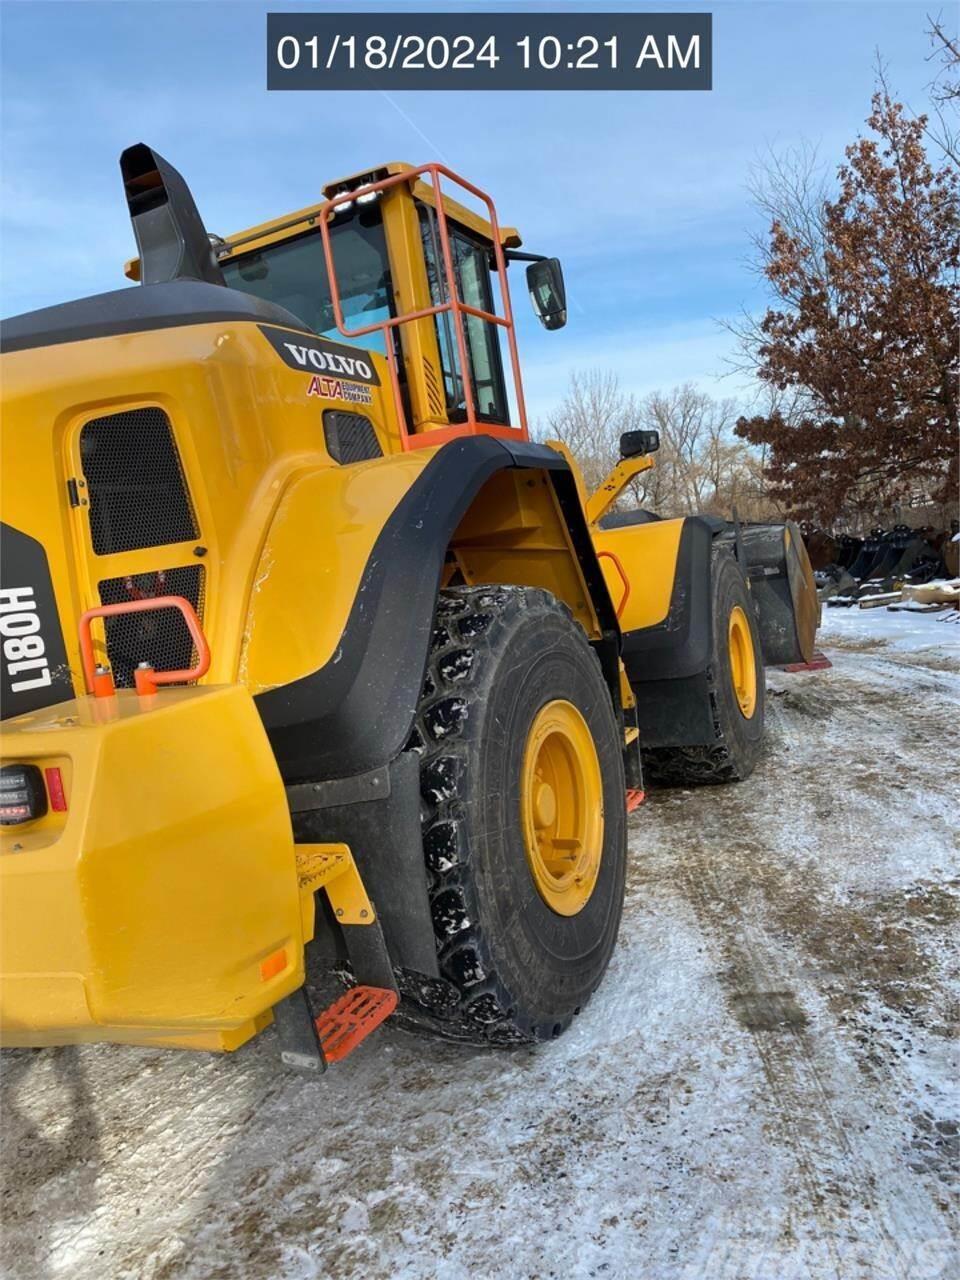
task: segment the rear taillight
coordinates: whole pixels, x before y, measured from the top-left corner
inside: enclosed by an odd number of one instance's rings
[[[32,764],[2,766],[0,770],[0,825],[17,825],[43,817],[48,809],[47,793],[40,769]]]

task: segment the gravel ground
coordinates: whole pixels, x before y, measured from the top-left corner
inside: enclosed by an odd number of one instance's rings
[[[228,1058],[105,1046],[4,1054],[2,1077],[3,1267],[10,1277],[146,1277],[638,1277],[781,1280],[797,1277],[930,1278],[957,1275],[958,1189],[957,920],[960,902],[956,833],[956,726],[960,692],[959,629],[927,617],[830,612],[822,639],[833,670],[797,676],[769,673],[769,748],[757,774],[745,784],[716,790],[655,793],[631,821],[631,865],[621,942],[603,987],[566,1036],[537,1050],[495,1053],[432,1045],[388,1027],[318,1084],[282,1072],[271,1032]]]

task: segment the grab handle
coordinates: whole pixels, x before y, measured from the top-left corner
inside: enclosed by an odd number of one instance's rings
[[[616,615],[619,620],[622,615],[630,594],[630,581],[618,556],[613,552],[606,550],[597,551],[597,558],[607,558],[612,561],[620,577],[624,587],[624,592],[616,611]]]
[[[79,621],[79,639],[86,692],[102,696],[113,691],[99,680],[94,656],[91,624],[94,619],[168,608],[180,610],[197,651],[197,662],[192,668],[158,672],[146,663],[135,669],[136,690],[142,694],[155,693],[157,686],[198,680],[209,671],[211,655],[200,621],[192,604],[185,597],[169,595],[98,606],[83,613]]]

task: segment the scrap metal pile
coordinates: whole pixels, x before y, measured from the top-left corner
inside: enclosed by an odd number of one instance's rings
[[[848,532],[835,535],[807,523],[800,525],[814,572],[820,600],[831,607],[889,608],[920,612],[956,611],[960,603],[960,522],[953,520],[949,530],[926,527],[915,529],[901,523],[889,529],[874,528],[863,538]]]

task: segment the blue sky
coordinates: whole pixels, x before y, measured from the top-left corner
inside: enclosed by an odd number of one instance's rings
[[[714,89],[709,93],[268,93],[264,86],[266,9],[318,8],[285,0],[190,3],[5,0],[0,31],[2,208],[0,248],[0,312],[5,315],[124,285],[122,263],[134,250],[116,163],[123,146],[145,140],[182,170],[210,229],[224,234],[316,200],[324,181],[388,159],[443,160],[494,194],[503,223],[518,225],[528,248],[562,257],[570,300],[570,323],[562,332],[544,333],[518,296],[527,397],[536,418],[561,396],[570,369],[613,368],[627,388],[642,393],[690,379],[719,394],[746,393],[744,384],[723,375],[730,339],[717,322],[745,307],[761,309],[764,292],[746,266],[749,232],[757,226],[746,188],[751,165],[765,148],[813,143],[832,170],[868,113],[875,51],[881,51],[898,95],[920,111],[931,74],[924,26],[929,4],[874,0],[774,0],[704,4],[601,4],[601,9],[712,9],[714,16]],[[590,10],[588,4],[374,4],[345,0],[342,9]]]

